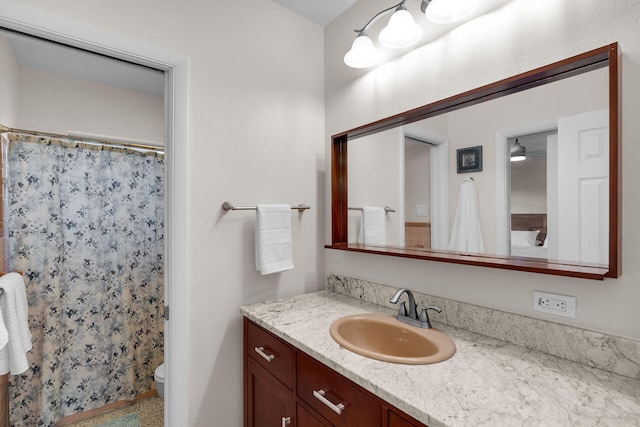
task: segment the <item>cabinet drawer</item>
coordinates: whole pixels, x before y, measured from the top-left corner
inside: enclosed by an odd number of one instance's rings
[[[381,426],[381,406],[349,384],[336,373],[324,365],[304,354],[297,353],[297,384],[296,389],[298,397],[304,401],[336,427],[342,427],[365,426],[370,427]]]
[[[254,360],[288,387],[293,389],[293,371],[294,351],[288,344],[255,324],[245,319],[247,342],[246,351],[248,356]]]

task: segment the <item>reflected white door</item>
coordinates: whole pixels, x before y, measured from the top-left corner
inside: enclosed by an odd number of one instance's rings
[[[604,264],[608,264],[609,184],[609,143],[608,110],[604,109],[561,118],[558,123],[558,231],[558,257],[562,260]]]

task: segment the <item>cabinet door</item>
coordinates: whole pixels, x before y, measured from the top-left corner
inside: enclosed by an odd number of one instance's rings
[[[251,358],[247,358],[247,377],[245,380],[245,385],[247,393],[245,403],[245,427],[295,427],[295,401],[293,392],[288,389],[273,376],[260,366]]]

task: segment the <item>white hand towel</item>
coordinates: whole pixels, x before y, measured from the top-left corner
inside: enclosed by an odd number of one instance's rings
[[[474,181],[468,178],[463,181],[461,185],[458,199],[458,203],[454,219],[452,231],[448,249],[453,251],[479,253],[484,253],[485,250],[478,209],[478,200],[477,193]]]
[[[363,207],[362,214],[362,219],[360,241],[364,244],[386,245],[386,214],[384,208],[378,207]]]
[[[257,205],[256,219],[255,246],[256,267],[259,272],[264,275],[285,271],[293,268],[292,253],[291,212],[291,207],[288,205]]]
[[[32,337],[29,329],[28,320],[28,306],[26,295],[25,285],[23,277],[17,273],[9,273],[0,277],[0,287],[4,292],[0,299],[0,303],[4,323],[8,332],[8,342],[0,351],[0,374],[12,373],[13,375],[25,372],[30,366],[25,353],[32,349]]]

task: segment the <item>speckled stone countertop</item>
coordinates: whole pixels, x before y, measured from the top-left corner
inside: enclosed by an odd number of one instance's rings
[[[339,347],[330,336],[329,329],[332,322],[345,315],[367,312],[394,313],[387,308],[329,291],[320,291],[286,299],[259,303],[240,308],[243,315],[403,411],[431,427],[452,426],[640,426],[640,381],[615,374],[488,337],[434,322],[434,326],[448,334],[455,342],[458,351],[451,359],[437,364],[415,366],[394,364],[366,358]]]

